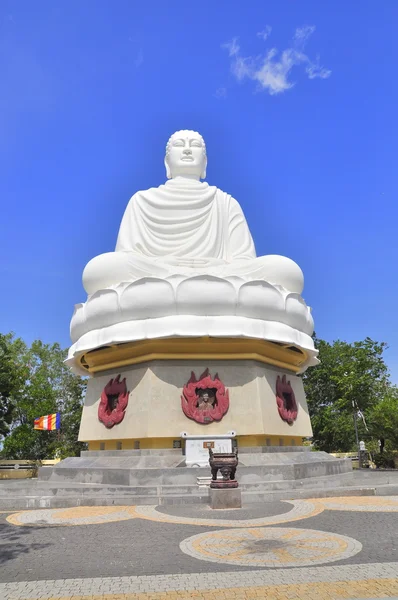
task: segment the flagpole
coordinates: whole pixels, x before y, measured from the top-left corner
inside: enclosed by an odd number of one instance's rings
[[[359,470],[361,467],[361,455],[360,451],[359,440],[357,422],[357,415],[355,407],[355,402],[356,401],[352,400],[353,413],[355,432],[356,439],[356,443],[358,454],[358,462]]]
[[[57,430],[57,439],[58,445],[59,447],[61,440],[61,422],[59,422],[59,426]],[[58,452],[57,450],[58,457],[59,455],[60,449],[58,446]]]

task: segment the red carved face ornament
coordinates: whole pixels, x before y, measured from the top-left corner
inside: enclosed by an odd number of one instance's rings
[[[283,375],[282,379],[278,375],[276,383],[276,399],[279,413],[281,418],[291,426],[296,419],[298,412],[298,407],[292,387],[289,381],[286,380],[286,375]]]
[[[111,428],[123,420],[128,402],[129,394],[126,384],[126,379],[120,380],[120,374],[115,379],[111,379],[105,387],[101,394],[100,404],[98,410],[98,418],[107,428]]]
[[[197,381],[194,371],[191,373],[191,377],[187,383],[183,388],[183,393],[181,397],[182,410],[187,417],[201,424],[207,424],[214,421],[220,421],[228,410],[229,406],[229,394],[224,385],[216,374],[213,379],[210,375],[207,368]]]

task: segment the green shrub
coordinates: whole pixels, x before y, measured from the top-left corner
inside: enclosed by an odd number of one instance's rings
[[[384,453],[379,453],[374,456],[374,462],[377,468],[380,468],[391,469],[395,468],[394,453],[390,452],[382,452]]]

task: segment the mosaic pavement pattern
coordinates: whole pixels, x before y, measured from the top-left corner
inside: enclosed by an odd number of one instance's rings
[[[179,547],[182,551],[200,560],[244,566],[281,568],[303,566],[311,566],[346,559],[360,552],[362,548],[362,544],[356,540],[345,536],[315,530],[284,528],[247,528],[208,532],[193,536],[182,541]]]
[[[211,519],[177,516],[158,511],[155,506],[83,507],[64,509],[41,509],[17,512],[7,517],[7,521],[14,525],[80,525],[97,524],[126,519],[137,518],[160,522],[211,527],[254,527],[280,524],[311,517],[324,511],[323,505],[317,506],[311,502],[291,501],[293,508],[286,513],[278,515],[253,519]]]
[[[136,518],[146,519],[159,522],[214,527],[262,527],[287,523],[316,516],[326,510],[332,510],[374,512],[398,512],[398,496],[380,497],[347,497],[284,501],[293,507],[288,512],[272,516],[253,519],[209,519],[198,517],[189,517],[167,514],[166,507],[162,507],[162,512],[151,506],[80,507],[64,509],[41,509],[17,512],[8,517],[7,521],[14,525],[84,525],[105,523]]]
[[[187,526],[194,525],[209,529],[195,535],[188,526],[189,537],[182,540],[184,532],[170,551],[170,561],[179,560],[178,555],[197,560],[197,572],[140,576],[107,577],[30,581],[0,583],[0,600],[178,600],[203,600],[267,598],[278,600],[291,600],[301,598],[308,600],[360,599],[385,597],[398,599],[398,562],[361,563],[361,542],[340,533],[303,528],[293,528],[289,524],[316,516],[326,511],[343,511],[383,513],[398,513],[398,496],[385,497],[349,497],[286,501],[287,512],[257,518],[240,518],[242,514],[249,517],[250,511],[220,511],[221,518],[206,518],[206,511],[201,510],[198,517],[167,514],[168,506],[158,510],[152,506],[84,507],[64,509],[21,511],[8,515],[7,520],[10,525],[26,526],[19,530],[27,532],[33,527],[64,526],[97,525],[134,519],[152,521],[148,526],[153,533],[157,523]],[[200,566],[210,562],[219,564],[212,567],[215,572],[204,572]],[[350,534],[357,536],[355,526]],[[367,522],[364,514],[361,527]],[[130,549],[134,553],[134,538]],[[340,564],[350,558],[349,564]],[[98,561],[102,548],[98,548]]]
[[[250,598],[280,600],[329,600],[363,598],[392,598],[398,595],[398,563],[386,563],[382,565],[376,564],[286,569],[242,571],[153,576],[73,579],[0,584],[0,600],[103,600],[244,600]]]
[[[107,506],[101,507],[93,507],[86,506],[61,509],[43,509],[19,512],[11,515],[7,518],[8,522],[14,525],[26,525],[45,526],[54,525],[58,526],[75,525],[94,525],[131,519],[136,517],[134,507],[130,506],[117,506],[111,507]]]
[[[324,508],[321,504],[318,506],[311,502],[305,503],[299,500],[293,500],[286,503],[294,506],[289,512],[266,517],[253,519],[213,519],[186,517],[173,515],[158,511],[155,506],[136,506],[135,511],[136,515],[141,518],[163,522],[190,525],[197,525],[209,527],[261,527],[286,523],[311,517],[323,512]]]

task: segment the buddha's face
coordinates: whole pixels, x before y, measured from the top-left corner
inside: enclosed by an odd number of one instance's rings
[[[205,145],[201,136],[196,132],[184,130],[172,135],[167,145],[165,163],[168,178],[174,178],[180,176],[186,176],[198,179],[205,179],[207,161]]]
[[[198,408],[202,410],[211,409],[214,407],[215,401],[216,400],[215,395],[215,390],[211,389],[205,389],[203,390],[198,390],[199,401],[198,402]]]

